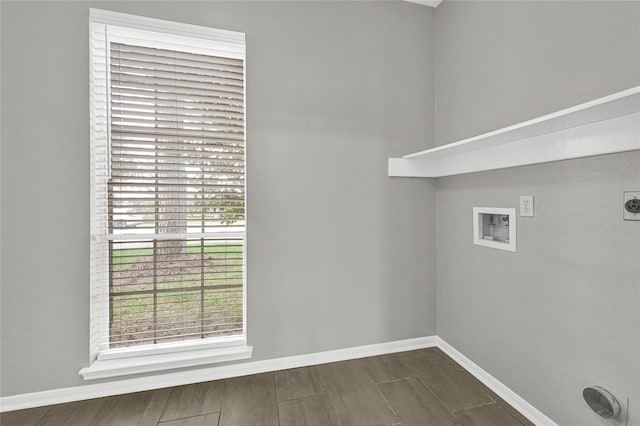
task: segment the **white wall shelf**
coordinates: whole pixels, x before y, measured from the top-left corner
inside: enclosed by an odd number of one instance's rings
[[[406,177],[438,177],[542,163],[636,150],[640,150],[640,85],[633,88],[511,126],[456,142],[396,158],[389,158],[388,169],[389,176]]]

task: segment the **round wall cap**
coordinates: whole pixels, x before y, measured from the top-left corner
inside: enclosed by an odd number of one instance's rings
[[[619,416],[621,411],[620,405],[616,398],[607,390],[599,386],[592,386],[584,389],[583,392],[583,397],[588,406],[599,415],[604,418],[615,418]]]

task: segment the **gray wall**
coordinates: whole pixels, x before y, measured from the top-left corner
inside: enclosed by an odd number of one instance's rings
[[[520,122],[635,86],[640,80],[640,1],[457,1],[445,0],[436,11],[436,76],[437,86],[436,101],[436,145],[448,143]]]
[[[435,334],[434,184],[422,179],[387,179],[386,159],[433,145],[433,9],[402,2],[291,3],[229,2],[118,2],[2,2],[1,32],[2,52],[2,298],[1,313],[2,329],[1,392],[4,396],[84,384],[77,371],[88,364],[89,270],[88,7],[98,8],[245,32],[247,40],[248,198],[248,336],[256,360],[425,336]]]
[[[640,189],[640,152],[636,152],[444,178],[437,181],[437,266],[438,301],[437,334],[561,425],[606,425],[582,402],[581,389],[598,383],[632,399],[630,425],[640,424],[640,222],[622,221],[622,191]],[[640,2],[457,2],[445,1],[436,11],[436,99],[438,144],[492,130],[640,84]],[[518,207],[520,194],[535,196],[535,218],[517,218],[517,254],[472,245],[472,206]]]

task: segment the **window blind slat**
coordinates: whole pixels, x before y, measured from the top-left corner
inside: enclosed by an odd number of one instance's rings
[[[178,111],[174,110],[170,112],[158,111],[147,111],[130,109],[128,110],[113,108],[111,116],[119,120],[134,119],[143,123],[164,122],[168,123],[203,124],[210,124],[218,126],[226,126],[243,128],[244,122],[241,120],[230,118],[224,114],[214,114],[203,112],[198,114],[196,111],[189,110],[190,114],[185,113],[185,111]]]
[[[113,111],[124,109],[131,109],[143,111],[148,111],[160,113],[166,112],[174,114],[178,111],[185,115],[194,114],[209,116],[215,116],[230,117],[238,119],[242,121],[244,117],[242,105],[232,105],[228,103],[221,103],[172,99],[163,99],[158,97],[148,96],[144,97],[138,96],[138,92],[131,90],[119,88],[120,99],[112,99],[111,106]]]
[[[161,136],[167,135],[172,136],[198,137],[201,136],[209,138],[218,138],[226,140],[244,141],[243,129],[236,126],[230,126],[211,124],[188,123],[180,122],[156,121],[150,124],[148,120],[125,119],[121,119],[112,116],[112,133],[120,133],[142,135],[150,137],[154,135]]]
[[[125,178],[128,176],[141,177],[155,177],[152,175],[158,171],[172,171],[176,165],[172,166],[171,164],[137,163],[132,167],[128,167],[127,162],[119,162],[112,170],[112,178],[118,177]],[[235,160],[232,165],[212,165],[203,170],[200,178],[192,178],[192,180],[205,179],[209,179],[209,176],[216,176],[224,174],[244,175],[244,162]]]
[[[226,77],[224,72],[220,73],[211,72],[210,74],[186,72],[185,68],[178,71],[178,67],[167,64],[153,68],[145,66],[145,64],[119,60],[113,60],[111,66],[112,79],[125,80],[131,77],[147,77],[149,82],[153,84],[168,83],[176,83],[176,77],[178,77],[180,86],[210,88],[219,87],[239,93],[243,92],[244,85],[243,80]]]
[[[202,64],[206,67],[214,67],[218,65],[232,66],[241,69],[243,68],[243,61],[240,59],[199,54],[175,50],[148,47],[124,43],[112,42],[111,44],[112,56],[114,51],[118,51],[122,54],[137,53],[149,56],[160,60],[164,58],[183,60],[193,64]]]
[[[159,79],[156,80],[142,76],[126,75],[116,75],[112,72],[112,96],[116,97],[120,95],[120,90],[132,89],[136,89],[144,94],[152,93],[167,96],[196,96],[202,100],[228,103],[234,105],[240,105],[244,99],[243,93],[235,90],[228,90],[227,87],[219,85],[210,85],[208,88],[206,84],[190,84],[186,82],[174,82],[174,85],[170,85],[171,80]]]
[[[164,57],[136,52],[129,52],[116,49],[111,50],[111,64],[123,66],[127,66],[169,71],[174,71],[181,74],[189,74],[215,76],[228,78],[232,80],[244,81],[244,74],[242,65],[238,65],[209,62],[202,63],[199,61],[187,60],[179,58]]]
[[[212,132],[200,132],[174,131],[173,134],[167,129],[158,129],[157,133],[150,131],[139,129],[130,129],[124,130],[117,127],[113,131],[113,138],[116,140],[126,140],[134,142],[139,138],[146,140],[153,140],[155,138],[160,142],[208,142],[221,146],[226,143],[230,147],[241,147],[244,139],[241,135],[236,135],[232,133]]]
[[[241,110],[243,106],[242,100],[225,98],[219,93],[203,93],[199,94],[163,91],[155,90],[158,89],[148,85],[133,83],[127,83],[126,87],[117,87],[117,96],[120,97],[113,100],[117,102],[133,101],[148,102],[156,102],[160,105],[175,101],[176,108],[182,104],[187,103],[194,106],[203,106],[210,105],[223,107],[233,111]]]
[[[120,197],[109,200],[109,207],[117,208],[120,207],[131,207],[132,209],[139,208],[149,208],[155,206],[153,197],[134,197],[128,196],[126,197]],[[243,194],[237,194],[237,198],[233,198],[231,193],[225,192],[216,192],[212,191],[210,194],[217,197],[219,202],[239,202],[243,200]],[[150,203],[145,205],[135,204],[142,201]],[[174,201],[180,201],[180,198],[175,198]],[[224,195],[225,197],[219,196]]]
[[[234,161],[239,165],[244,164],[243,160],[236,158],[244,153],[244,147],[241,139],[216,139],[218,143],[209,141],[186,140],[182,141],[178,138],[166,138],[162,134],[162,141],[143,140],[117,137],[122,134],[118,134],[113,137],[113,155],[117,157],[117,163],[138,167],[149,166],[149,160],[153,160],[153,163],[165,168],[180,165],[185,158],[193,158],[194,164],[198,164],[204,169],[214,167],[231,166]],[[175,139],[168,141],[163,139]]]

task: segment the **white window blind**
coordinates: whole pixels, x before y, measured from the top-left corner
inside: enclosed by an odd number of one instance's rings
[[[215,31],[205,39],[118,26],[102,22],[91,22],[91,201],[91,270],[92,356],[99,356],[113,349],[164,345],[187,341],[223,342],[245,337],[245,201],[244,40],[233,33]]]

